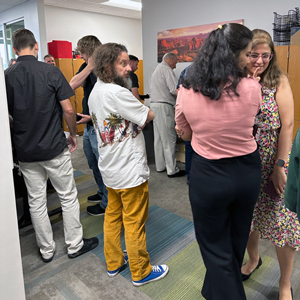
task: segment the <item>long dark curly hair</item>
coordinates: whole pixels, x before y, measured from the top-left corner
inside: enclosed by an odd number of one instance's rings
[[[232,91],[235,95],[239,96],[236,90],[237,86],[241,79],[246,73],[238,67],[239,54],[242,50],[246,49],[252,39],[252,32],[246,27],[240,24],[234,23],[228,23],[215,30],[210,33],[197,55],[183,83],[184,88],[193,88],[194,92],[199,92],[213,100],[217,100],[221,97],[223,87],[228,83],[232,83],[227,87],[227,92]]]
[[[94,71],[93,71],[96,77],[100,78],[103,82],[108,83],[109,83],[113,82],[115,78],[114,65],[118,57],[121,53],[122,52],[128,52],[126,47],[123,45],[115,43],[107,43],[102,45],[96,49],[93,55],[95,66]]]

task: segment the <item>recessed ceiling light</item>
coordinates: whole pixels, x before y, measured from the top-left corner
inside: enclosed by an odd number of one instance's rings
[[[111,6],[123,8],[134,10],[141,11],[142,7],[142,4],[138,2],[129,0],[108,0],[110,1],[100,3],[103,5],[106,5]]]

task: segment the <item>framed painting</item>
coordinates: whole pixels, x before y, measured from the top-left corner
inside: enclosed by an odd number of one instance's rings
[[[174,52],[177,56],[178,62],[191,62],[196,56],[200,48],[203,44],[205,40],[212,30],[216,29],[221,24],[232,23],[236,23],[243,24],[243,18],[238,20],[228,21],[209,24],[187,27],[175,29],[166,30],[158,32],[158,62],[161,62],[164,55],[169,52]]]

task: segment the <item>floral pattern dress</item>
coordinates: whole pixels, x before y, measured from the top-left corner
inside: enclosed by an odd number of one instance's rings
[[[256,135],[256,139],[259,145],[259,150],[262,163],[262,180],[260,194],[254,210],[253,220],[252,221],[251,232],[258,230],[262,238],[268,239],[278,246],[281,247],[288,245],[292,247],[296,250],[300,250],[300,225],[296,214],[287,209],[284,204],[283,196],[272,198],[264,192],[263,188],[270,182],[269,178],[273,171],[274,166],[277,154],[278,144],[278,139],[281,125],[278,108],[275,98],[276,91],[276,87],[270,89],[262,85],[262,104],[260,113],[256,117],[255,123],[258,127]],[[287,166],[285,170],[287,174]],[[287,161],[289,163],[289,156]]]

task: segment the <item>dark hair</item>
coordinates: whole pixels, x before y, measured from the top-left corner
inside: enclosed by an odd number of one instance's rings
[[[12,46],[19,52],[24,49],[29,47],[32,50],[36,43],[36,40],[33,33],[30,30],[23,28],[15,31],[12,36]]]
[[[252,32],[246,27],[240,24],[234,23],[228,23],[211,32],[198,53],[191,68],[188,73],[185,80],[183,80],[183,86],[188,89],[192,87],[195,92],[199,92],[213,100],[217,100],[221,97],[223,88],[228,82],[227,92],[232,91],[235,95],[239,96],[236,90],[236,88],[242,77],[245,76],[243,71],[238,66],[239,55],[242,50],[246,49],[252,39]]]
[[[50,57],[54,58],[54,56],[50,54],[48,54],[44,56],[44,61],[46,58],[50,58]]]
[[[270,88],[274,87],[274,86],[278,85],[284,73],[281,68],[277,59],[277,57],[276,52],[274,48],[274,44],[271,37],[269,33],[264,30],[260,29],[254,29],[253,31],[252,29],[253,37],[253,42],[252,49],[257,46],[257,45],[267,43],[270,48],[271,52],[273,56],[268,66],[265,71],[261,74],[260,75],[261,79],[261,83]]]
[[[136,56],[132,55],[129,55],[129,60],[131,61],[135,61],[139,62],[139,60]]]
[[[88,55],[89,57],[92,56],[92,55],[97,47],[101,46],[102,44],[98,38],[92,35],[88,35],[83,37],[77,42],[77,46],[76,51],[79,51],[80,53]]]
[[[122,52],[126,52],[127,54],[127,50],[125,46],[120,44],[114,43],[107,43],[97,48],[93,56],[95,66],[94,71],[95,76],[102,80],[102,81],[106,83],[110,83],[113,82],[114,78],[114,64],[116,61],[118,57]]]

